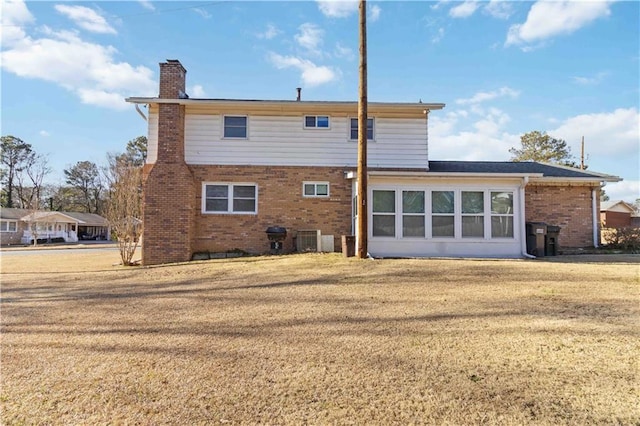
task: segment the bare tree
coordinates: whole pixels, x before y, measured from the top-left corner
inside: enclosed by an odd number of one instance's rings
[[[118,243],[122,264],[128,266],[133,264],[132,260],[139,243],[139,237],[141,233],[142,221],[140,220],[141,212],[142,168],[120,155],[108,154],[108,166],[105,172],[105,177],[108,184],[108,197],[105,212],[106,217],[111,226],[112,232]]]
[[[16,172],[15,179],[16,183],[15,187],[19,200],[21,208],[28,209],[32,209],[36,206],[41,206],[42,202],[43,184],[44,178],[52,171],[48,164],[48,158],[41,155],[31,155],[27,160],[25,167]]]
[[[98,166],[94,163],[89,161],[80,161],[70,168],[64,170],[67,184],[74,188],[78,196],[77,207],[88,213],[100,213],[103,191],[104,189]]]

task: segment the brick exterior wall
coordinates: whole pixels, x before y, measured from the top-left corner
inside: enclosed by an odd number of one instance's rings
[[[562,185],[539,185],[529,184],[525,190],[525,222],[545,222],[550,225],[556,225],[561,227],[558,244],[563,248],[593,247],[593,224],[592,193],[593,187],[566,184]],[[596,206],[599,212],[599,188],[595,188],[598,199]]]
[[[631,215],[630,213],[610,211],[606,211],[601,213],[601,217],[602,225],[609,228],[626,227],[631,226]]]
[[[293,238],[298,230],[312,230],[319,229],[323,235],[334,235],[335,250],[340,250],[341,235],[351,234],[351,180],[344,179],[344,168],[248,166],[190,166],[193,173],[196,190],[196,221],[193,251],[223,252],[237,248],[252,253],[268,253],[270,246],[265,231],[270,226],[284,226],[288,232],[283,248],[283,252],[291,252],[295,250]],[[202,214],[202,182],[235,182],[252,183],[258,185],[258,214]],[[303,181],[328,181],[330,186],[330,198],[312,198],[302,197]]]
[[[191,260],[195,210],[195,196],[193,176],[189,168],[184,161],[184,125],[185,107],[178,104],[164,104],[159,104],[158,155],[155,164],[145,167],[143,220],[144,224],[143,233],[142,263],[146,265],[185,261]],[[160,64],[160,98],[178,99],[185,90],[185,70],[178,61],[169,61]]]
[[[23,227],[19,221],[17,225],[19,231],[15,232],[0,232],[0,246],[11,245],[21,244],[21,239],[23,235]]]

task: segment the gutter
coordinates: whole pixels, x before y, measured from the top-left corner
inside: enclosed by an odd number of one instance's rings
[[[410,171],[371,171],[367,172],[369,176],[381,176],[404,177],[417,177],[440,178],[466,178],[470,177],[487,178],[526,178],[528,183],[528,177],[538,178],[544,176],[540,173],[475,173],[453,172],[440,172],[418,171],[414,172]],[[355,174],[352,170],[344,174],[347,179],[355,178]]]
[[[139,105],[137,102],[135,105],[135,108],[138,113],[144,120],[146,122],[148,121],[147,118],[141,110],[140,111]]]
[[[526,240],[526,226],[525,203],[525,188],[529,181],[529,176],[523,176],[522,183],[519,188],[520,219],[521,253],[523,257],[531,259],[536,259],[536,256],[531,255],[527,253]]]

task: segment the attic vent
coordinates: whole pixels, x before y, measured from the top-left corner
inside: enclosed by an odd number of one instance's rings
[[[296,243],[298,252],[318,252],[322,251],[321,242],[322,242],[320,230],[298,230],[297,233]]]

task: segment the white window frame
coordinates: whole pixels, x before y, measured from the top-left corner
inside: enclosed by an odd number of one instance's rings
[[[331,117],[327,115],[305,115],[303,118],[303,129],[318,130],[326,130],[331,129]],[[318,126],[318,118],[321,117],[326,117],[327,121],[327,127],[324,127]],[[314,119],[314,125],[312,126],[308,126],[307,123],[307,118],[311,117],[315,118]]]
[[[330,198],[330,183],[327,181],[304,181],[302,184],[302,194],[304,198]],[[326,185],[327,189],[327,195],[318,195],[318,185]],[[313,185],[314,191],[314,195],[308,195],[305,190],[307,185]]]
[[[368,141],[375,141],[376,139],[376,122],[375,117],[368,116],[366,120],[372,120],[372,138],[367,138]],[[356,141],[359,139],[357,138],[353,139],[352,137],[351,139],[351,133],[352,129],[351,124],[352,120],[356,120],[357,122],[358,118],[356,117],[349,117],[348,120],[347,124],[348,138],[350,141]]]
[[[251,182],[202,182],[202,193],[201,212],[208,215],[212,214],[233,215],[258,215],[258,184]],[[233,188],[237,186],[253,186],[255,191],[254,193],[255,207],[254,211],[233,211],[233,204],[234,199],[233,194]],[[227,186],[228,190],[227,197],[227,211],[210,211],[206,210],[206,200],[207,202],[206,192],[207,186],[214,186],[212,185],[221,186]]]
[[[13,233],[17,232],[18,228],[17,221],[9,220],[1,220],[0,223],[0,232],[7,233]],[[14,228],[12,231],[10,228],[12,224]]]
[[[416,240],[423,237],[403,236],[403,221],[404,213],[402,199],[404,191],[424,191],[425,195],[425,234],[424,239],[435,242],[500,242],[517,240],[520,226],[517,222],[518,208],[518,193],[516,189],[512,188],[479,187],[475,186],[466,187],[417,185],[376,185],[369,188],[368,195],[373,201],[373,191],[395,191],[395,227],[396,231],[394,237],[388,236],[374,236],[372,226],[369,227],[369,237],[378,240],[389,240],[393,239],[400,240],[407,239]],[[432,209],[432,202],[433,192],[444,191],[453,192],[454,200],[454,213],[433,214]],[[482,214],[462,214],[462,192],[482,192],[484,209]],[[483,216],[483,237],[462,237],[462,220],[463,216]],[[491,193],[512,193],[512,212],[508,214],[492,214],[491,209]],[[438,216],[454,216],[454,231],[453,236],[432,236],[432,219]],[[513,225],[513,235],[509,237],[492,237],[491,217],[511,217]],[[373,223],[373,208],[371,207],[368,213],[370,223]],[[406,213],[409,215],[420,215],[418,214]],[[352,217],[356,216],[354,211]]]
[[[236,114],[226,114],[222,116],[222,139],[245,140],[249,139],[249,119],[248,115]],[[240,118],[245,118],[245,137],[226,136],[225,132],[226,126],[225,121],[227,117]]]

